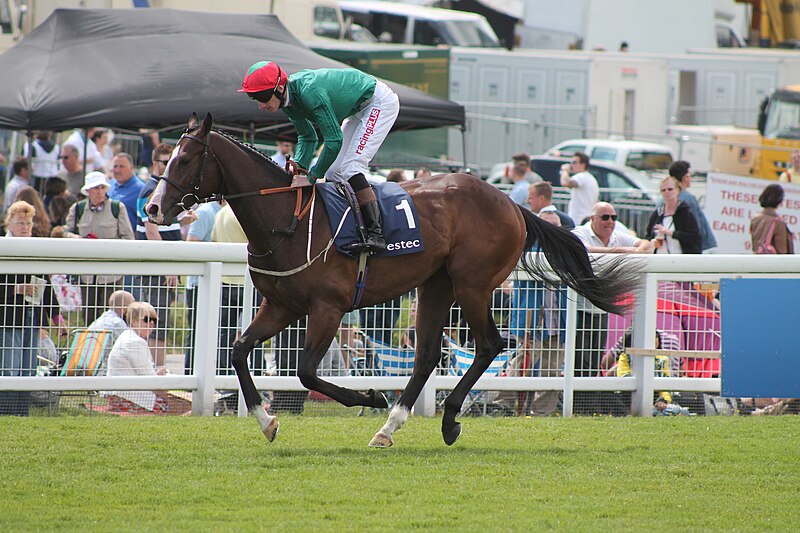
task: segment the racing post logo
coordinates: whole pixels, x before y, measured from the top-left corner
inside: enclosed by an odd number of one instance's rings
[[[365,131],[360,140],[358,146],[356,150],[356,154],[361,154],[366,146],[371,136],[374,132],[374,128],[376,124],[381,111],[377,108],[373,108],[370,113],[368,119]]]

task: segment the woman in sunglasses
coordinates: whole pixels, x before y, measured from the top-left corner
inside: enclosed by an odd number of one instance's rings
[[[646,238],[652,241],[656,254],[697,254],[702,253],[702,242],[699,228],[697,222],[688,205],[678,199],[681,189],[681,183],[673,177],[669,176],[660,181],[660,191],[664,202],[655,209],[651,216],[647,227]]]
[[[108,376],[156,375],[165,373],[163,369],[156,370],[147,340],[159,322],[156,310],[148,302],[134,302],[127,309],[127,321],[129,329],[120,334],[113,346],[109,355],[108,366]],[[109,410],[117,412],[139,413],[140,414],[165,412],[167,404],[161,391],[142,390],[144,391],[114,391],[108,396]]]
[[[355,243],[354,248],[375,251],[385,250],[386,246],[381,224],[381,216],[374,192],[366,179],[368,165],[387,136],[399,112],[398,97],[386,84],[356,69],[330,69],[302,70],[289,76],[277,63],[261,61],[254,64],[248,69],[240,90],[259,103],[259,109],[274,113],[282,109],[296,129],[298,137],[296,160],[300,173],[293,182],[292,186],[303,186],[322,178],[336,182],[348,182],[356,193],[366,227],[367,239],[365,243]],[[315,127],[320,130],[324,147],[315,165],[307,171],[319,142]]]

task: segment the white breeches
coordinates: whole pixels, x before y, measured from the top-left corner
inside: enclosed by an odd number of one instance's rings
[[[345,119],[342,125],[343,141],[341,150],[336,159],[326,173],[325,177],[327,181],[341,182],[346,181],[356,174],[361,173],[367,175],[369,163],[375,155],[391,129],[399,112],[399,103],[397,95],[384,82],[378,81],[372,99],[368,101],[361,111]]]

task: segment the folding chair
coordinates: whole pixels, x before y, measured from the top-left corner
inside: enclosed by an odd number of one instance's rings
[[[414,349],[396,348],[369,338],[369,344],[373,352],[373,358],[376,375],[391,376],[404,376],[411,375],[413,371],[415,353]]]
[[[93,376],[97,375],[111,348],[112,344],[113,332],[109,330],[98,330],[78,329],[73,332],[73,338],[65,359],[57,375],[64,377],[69,376]],[[94,411],[93,398],[97,395],[96,391],[69,393],[62,391],[59,396],[89,396],[89,413]]]
[[[96,375],[111,347],[112,331],[108,330],[97,330],[79,329],[74,331],[71,345],[65,361],[61,369],[60,376],[92,376]]]
[[[452,373],[459,376],[463,376],[473,363],[475,355],[473,351],[458,345],[454,339],[447,337],[447,343],[450,351],[453,364],[451,368]],[[485,391],[471,390],[466,398],[459,415],[463,415],[471,411],[485,415],[487,414],[487,406],[488,402],[486,396]],[[492,376],[498,376],[501,372],[505,370],[509,362],[515,355],[516,349],[506,349],[498,354],[494,359],[483,375]],[[478,407],[478,403],[482,403],[482,408]]]
[[[409,376],[413,373],[415,353],[414,349],[392,347],[366,336],[367,345],[371,351],[374,368],[373,375],[380,376]],[[393,391],[387,391],[387,399],[391,406],[394,402],[396,395]]]

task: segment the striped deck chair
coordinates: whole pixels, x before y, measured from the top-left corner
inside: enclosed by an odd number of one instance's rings
[[[373,366],[373,375],[380,376],[409,376],[413,373],[415,353],[414,349],[393,347],[366,336],[367,346],[371,349]],[[400,391],[394,391],[388,390],[385,391],[390,407],[394,404]],[[358,415],[363,414],[365,408],[362,408]]]
[[[368,345],[372,348],[374,360],[375,374],[386,376],[409,376],[413,373],[415,352],[414,349],[400,348],[395,348],[370,338],[368,338]]]
[[[73,338],[67,357],[60,372],[59,376],[95,376],[111,348],[112,330],[97,330],[79,329],[74,331]]]
[[[459,376],[463,376],[471,366],[474,360],[474,351],[460,346],[454,339],[447,337],[447,344],[452,357],[452,365],[451,372]],[[488,402],[484,391],[472,390],[467,396],[461,410],[460,415],[472,412],[476,414],[479,412],[485,416]],[[487,376],[498,376],[507,366],[510,360],[514,357],[516,349],[507,349],[502,351],[498,354],[484,373]],[[481,408],[478,404],[482,404]]]

